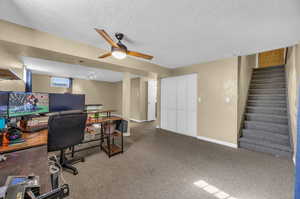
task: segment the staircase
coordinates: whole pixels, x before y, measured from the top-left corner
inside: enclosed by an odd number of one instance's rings
[[[274,67],[270,67],[266,68],[254,69],[249,91],[242,132],[242,136],[239,140],[240,147],[255,151],[263,152],[279,156],[286,156],[290,158],[292,154],[290,141],[287,112],[286,91],[285,70],[284,66],[278,66]]]

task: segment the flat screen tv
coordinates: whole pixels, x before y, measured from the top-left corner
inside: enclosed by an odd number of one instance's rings
[[[7,117],[8,115],[8,104],[9,92],[0,92],[0,117]]]
[[[56,112],[74,110],[81,110],[83,111],[85,107],[85,95],[77,94],[63,94],[51,93],[50,95],[49,93],[50,105],[50,112]]]
[[[13,92],[9,93],[9,98],[8,113],[9,117],[14,117],[27,115],[31,115],[50,112],[49,111],[49,95],[44,93],[36,93],[16,92]]]

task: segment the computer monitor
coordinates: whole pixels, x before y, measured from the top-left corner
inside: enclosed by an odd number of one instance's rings
[[[0,92],[0,118],[7,117],[8,115],[8,104],[9,92]]]
[[[49,95],[44,93],[35,93],[15,92],[11,92],[9,95],[9,100],[8,113],[9,117],[14,117],[28,115],[32,115],[41,113],[45,113],[49,112]]]
[[[69,110],[81,110],[83,111],[85,107],[85,95],[81,94],[64,94],[52,93],[50,94],[49,95],[49,99],[50,103],[49,106],[50,112],[71,111]]]

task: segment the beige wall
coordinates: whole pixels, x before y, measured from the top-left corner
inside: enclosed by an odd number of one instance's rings
[[[132,119],[139,120],[140,118],[140,78],[133,78],[135,79],[131,79],[131,96],[130,101],[131,103],[130,108],[131,106],[130,115],[130,119]]]
[[[297,112],[298,100],[297,102],[298,96],[299,83],[300,73],[300,46],[296,45],[295,47],[289,48],[288,53],[288,55],[286,67],[287,83],[288,93],[288,100],[290,119],[291,133],[294,146],[294,151],[296,151],[297,135]]]
[[[12,54],[7,52],[1,45],[0,48],[0,68],[11,69],[21,78],[23,78],[23,65],[20,59],[16,56]],[[10,81],[12,80],[0,80],[0,90],[3,91],[24,91],[25,89],[25,85],[23,80],[16,80]]]
[[[78,79],[74,79],[73,82],[73,93],[76,94],[85,94],[86,96],[86,104],[103,104],[105,109],[116,109],[117,107],[117,100],[121,100],[117,98],[117,84],[115,83],[104,82],[87,80]]]
[[[117,110],[116,114],[121,115],[122,115],[122,92],[123,94],[122,89],[122,81],[115,83],[116,85],[116,110]]]
[[[148,101],[148,79],[144,78],[140,78],[140,120],[147,120]]]
[[[0,91],[25,91],[25,85],[23,81],[24,80],[0,80]]]
[[[148,91],[147,84],[147,79],[145,78],[135,78],[131,79],[131,117],[130,119],[138,120],[140,121],[147,120],[147,89]]]
[[[239,57],[238,62],[238,119],[237,124],[238,126],[238,130],[240,130],[244,114],[248,96],[248,92],[251,80],[253,68],[255,68],[256,64],[256,55],[249,55],[247,56],[243,56]]]
[[[33,74],[33,92],[37,92],[60,93],[71,92],[75,94],[85,94],[86,104],[103,104],[105,109],[112,109],[117,110],[118,113],[121,113],[122,108],[120,105],[122,102],[122,89],[117,89],[122,86],[122,83],[114,83],[97,81],[78,79],[73,79],[73,85],[72,89],[56,88],[50,87],[50,76],[45,75],[41,75]]]
[[[34,92],[38,92],[55,93],[62,93],[71,92],[71,89],[55,87],[51,87],[50,84],[50,80],[51,76],[45,75],[43,75],[33,74],[32,79],[32,91]]]
[[[207,63],[199,64],[176,69],[173,71],[173,75],[180,75],[192,73],[198,73],[198,98],[201,98],[201,103],[198,102],[198,136],[200,136],[230,143],[237,144],[237,138],[238,132],[237,123],[238,99],[237,101],[238,85],[238,57],[224,59]],[[230,102],[225,102],[226,98],[230,99]]]

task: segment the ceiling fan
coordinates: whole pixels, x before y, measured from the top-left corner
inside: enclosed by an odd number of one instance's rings
[[[118,42],[116,44],[107,33],[105,30],[95,28],[95,29],[111,46],[111,52],[103,54],[104,55],[99,56],[99,58],[104,58],[108,57],[112,55],[114,57],[118,59],[123,59],[128,55],[129,55],[133,56],[150,60],[154,57],[153,56],[137,52],[133,51],[129,51],[125,45],[121,42],[124,36],[124,34],[120,33],[116,33],[115,36],[117,38]]]

